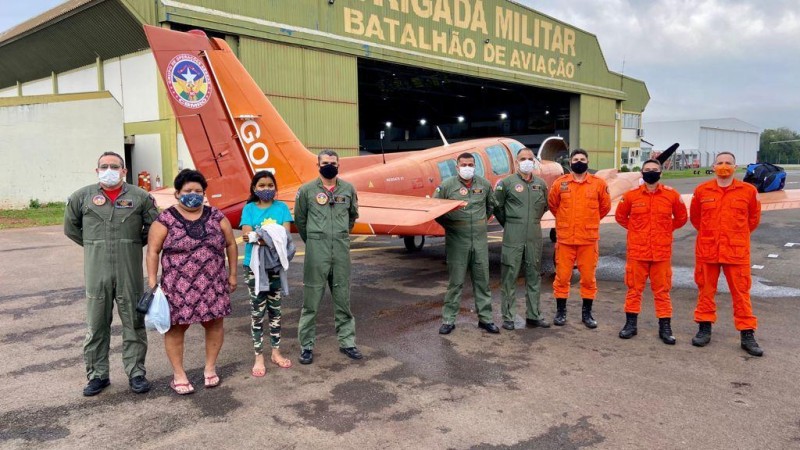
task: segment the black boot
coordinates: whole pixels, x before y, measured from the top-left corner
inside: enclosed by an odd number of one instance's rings
[[[557,311],[553,321],[553,324],[557,326],[561,326],[565,325],[566,321],[566,305],[567,299],[563,298],[556,298],[557,306]]]
[[[745,350],[749,354],[753,356],[763,356],[763,350],[759,346],[755,339],[754,334],[754,330],[741,330],[741,348]]]
[[[676,341],[671,329],[671,318],[659,318],[659,336],[662,341],[663,342],[668,345],[675,345]]]
[[[591,312],[593,300],[591,299],[583,299],[582,314],[582,321],[587,328],[593,329],[597,327],[597,323],[592,316]]]
[[[699,329],[696,335],[692,340],[692,345],[702,347],[710,343],[712,331],[712,326],[711,322],[699,322]]]
[[[619,337],[623,339],[629,339],[636,335],[637,335],[637,324],[638,314],[634,313],[626,313],[626,322],[624,326],[619,333]]]

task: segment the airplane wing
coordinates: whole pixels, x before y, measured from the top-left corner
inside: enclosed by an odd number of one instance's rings
[[[359,217],[351,234],[404,234],[402,230],[408,227],[418,227],[430,224],[430,234],[442,234],[433,232],[438,226],[433,219],[465,205],[463,201],[428,198],[360,191],[358,195]],[[278,198],[286,203],[294,215],[295,194],[297,189],[280,190]]]

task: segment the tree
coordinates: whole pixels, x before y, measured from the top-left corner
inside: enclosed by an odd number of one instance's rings
[[[767,129],[762,132],[760,140],[760,148],[758,154],[758,161],[777,164],[796,163],[800,163],[800,134],[788,128],[783,127],[775,129]],[[793,142],[783,142],[785,141],[795,141]]]

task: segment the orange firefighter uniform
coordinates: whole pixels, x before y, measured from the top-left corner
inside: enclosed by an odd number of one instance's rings
[[[724,272],[732,297],[735,326],[737,330],[755,330],[757,326],[757,318],[753,315],[749,291],[751,286],[750,259],[750,233],[756,229],[760,221],[761,206],[757,196],[757,190],[750,184],[734,179],[732,184],[725,188],[720,187],[715,179],[701,184],[696,189],[691,202],[690,213],[691,223],[698,231],[695,252],[696,258],[695,279],[699,292],[695,316],[695,322],[716,322],[715,297],[720,270]]]
[[[553,289],[555,298],[568,298],[572,271],[573,267],[576,263],[580,274],[580,292],[583,299],[594,300],[597,290],[595,272],[599,256],[598,244],[600,220],[612,209],[608,186],[604,180],[588,173],[582,182],[575,181],[573,174],[566,174],[556,179],[551,188],[548,198],[548,205],[556,220],[557,243],[556,248],[556,271]]]
[[[627,256],[625,282],[628,288],[624,309],[626,313],[640,314],[641,308],[641,299],[647,278],[650,278],[655,304],[656,318],[672,318],[672,309],[670,296],[672,271],[671,262],[673,231],[685,225],[688,219],[687,210],[679,193],[672,188],[659,183],[654,191],[650,192],[644,184],[637,189],[625,193],[615,212],[616,221],[627,230]]]

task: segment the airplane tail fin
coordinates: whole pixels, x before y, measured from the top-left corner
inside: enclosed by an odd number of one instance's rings
[[[257,170],[268,170],[274,173],[280,188],[298,185],[317,176],[315,157],[304,147],[233,53],[224,40],[207,37],[202,31],[180,32],[145,25],[145,32],[156,60],[160,74],[167,88],[167,95],[180,125],[196,168],[206,176],[209,184],[207,195],[211,204],[221,209],[242,207],[248,196],[250,179]]]

